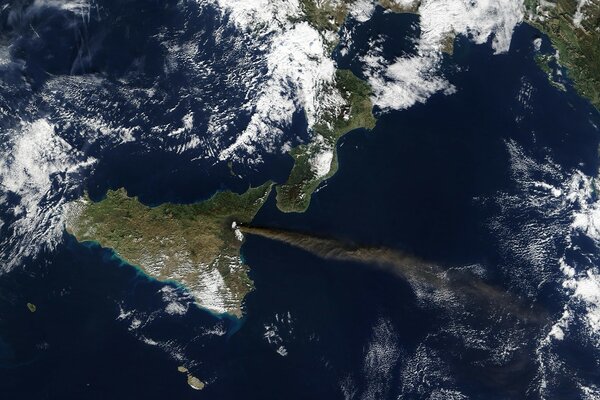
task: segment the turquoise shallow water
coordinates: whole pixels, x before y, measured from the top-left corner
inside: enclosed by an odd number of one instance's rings
[[[455,315],[418,297],[407,282],[364,265],[321,260],[305,252],[261,238],[249,237],[242,250],[257,289],[246,298],[246,317],[242,322],[192,307],[183,315],[166,313],[165,287],[184,303],[190,300],[180,286],[155,282],[117,259],[112,252],[94,245],[81,245],[66,234],[61,247],[0,278],[0,392],[11,398],[86,399],[164,398],[337,399],[354,392],[354,398],[428,398],[436,389],[457,390],[474,399],[536,398],[534,387],[539,384],[535,348],[544,326],[506,326],[476,307]],[[485,280],[529,301],[537,301],[552,316],[563,311],[555,275],[541,291],[528,295],[499,267],[514,261],[525,275],[532,267],[502,251],[502,238],[491,234],[485,222],[500,213],[499,205],[488,200],[503,191],[520,197],[520,189],[511,178],[507,142],[514,141],[535,161],[543,162],[548,155],[565,169],[575,167],[590,175],[596,174],[598,139],[598,114],[571,90],[564,93],[553,88],[535,64],[532,41],[539,33],[526,26],[518,27],[509,54],[493,55],[488,45],[476,46],[460,37],[446,71],[458,91],[452,96],[434,95],[426,104],[381,116],[373,132],[356,131],[342,138],[339,149],[340,170],[316,195],[305,214],[282,214],[276,210],[273,195],[257,216],[255,224],[321,234],[362,244],[406,250],[444,265],[484,265]],[[162,159],[160,151],[128,157],[126,147],[103,161],[102,169],[87,181],[99,196],[109,185],[123,185],[151,204],[169,200],[184,202],[206,197],[220,186],[240,189],[249,182],[232,181],[228,170],[190,174],[189,160]],[[555,351],[565,360],[569,373],[552,381],[554,398],[568,398],[578,382],[598,382],[598,350],[573,340]],[[356,33],[356,52],[385,22],[401,27],[390,40],[389,57],[412,50],[406,34],[416,34],[414,16],[379,15]],[[451,331],[458,323],[486,333],[493,345],[513,335],[524,335],[513,355],[501,362],[491,360],[495,349],[473,346]],[[511,214],[502,222],[511,228],[537,217],[550,228],[569,222],[545,216],[547,210],[539,209],[533,215]],[[254,180],[285,177],[291,161],[283,157],[268,170],[255,172]],[[201,392],[190,389],[176,367],[183,364],[209,385]],[[525,80],[535,89],[526,107],[516,100]],[[358,58],[339,58],[340,65],[361,72]],[[37,305],[35,314],[27,310],[28,301]],[[580,250],[593,246],[581,239]]]

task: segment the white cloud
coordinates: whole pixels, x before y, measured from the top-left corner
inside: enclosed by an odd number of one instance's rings
[[[506,52],[509,48],[513,30],[523,17],[521,0],[504,0],[500,1],[486,0],[426,0],[420,3],[418,11],[420,16],[421,36],[418,41],[416,55],[400,57],[390,63],[386,62],[376,48],[362,60],[366,63],[364,72],[374,90],[374,104],[384,110],[395,109],[405,109],[415,104],[425,102],[433,93],[441,92],[448,94],[454,93],[455,88],[441,76],[440,65],[442,51],[445,41],[457,34],[465,35],[478,44],[485,43],[491,36],[492,46],[496,53]]]
[[[483,44],[492,36],[492,46],[496,53],[508,52],[514,27],[523,19],[522,0],[475,0],[471,1],[461,0],[424,0],[418,9],[421,16],[421,28],[422,34],[420,46],[420,51],[441,50],[444,41],[448,34],[461,34],[466,35],[476,43]]]
[[[350,8],[350,14],[352,18],[359,22],[365,22],[369,20],[372,16],[376,6],[375,2],[371,0],[357,0]]]
[[[586,16],[583,11],[584,6],[586,6],[589,2],[589,0],[578,0],[577,5],[576,11],[573,17],[573,24],[578,27],[581,28],[581,23],[586,17]]]
[[[537,390],[542,398],[552,393],[557,376],[565,376],[565,371],[571,371],[570,364],[557,349],[557,342],[568,341],[571,345],[600,347],[600,272],[595,260],[600,244],[599,216],[600,202],[597,198],[597,178],[591,177],[576,169],[564,170],[548,156],[540,160],[529,155],[514,141],[506,142],[511,161],[511,176],[517,188],[517,193],[512,195],[500,193],[494,196],[500,208],[490,227],[497,240],[502,252],[507,253],[510,264],[501,266],[516,287],[534,297],[538,295],[540,287],[553,288],[562,303],[562,311],[551,324],[543,326],[536,351],[538,365]],[[582,238],[587,246],[580,246]],[[568,378],[578,380],[577,376],[573,375]]]
[[[90,0],[35,0],[32,6],[34,8],[50,7],[64,10],[83,15],[87,15],[90,11],[92,4]]]
[[[232,19],[237,26],[244,29],[253,30],[260,26],[261,29],[276,30],[277,24],[287,25],[290,17],[298,17],[301,12],[300,6],[298,0],[217,0],[218,3],[222,10],[229,13]]]
[[[270,41],[267,57],[268,79],[255,99],[251,99],[254,109],[250,122],[243,132],[236,138],[235,142],[220,152],[219,159],[224,160],[230,158],[236,151],[243,150],[251,155],[257,142],[264,146],[272,141],[283,136],[285,128],[291,124],[293,114],[300,109],[304,110],[309,126],[312,127],[318,119],[321,97],[325,86],[333,82],[335,74],[335,66],[332,59],[327,55],[325,43],[321,35],[306,22],[290,23],[283,26]]]
[[[11,209],[15,220],[12,224],[13,234],[5,240],[13,244],[11,253],[2,255],[7,259],[5,265],[9,268],[19,263],[22,257],[33,255],[41,248],[46,247],[52,248],[58,242],[63,230],[64,209],[66,205],[65,192],[76,185],[77,180],[72,181],[80,172],[96,161],[91,158],[87,158],[56,134],[54,126],[43,118],[29,123],[22,123],[20,127],[8,132],[8,140],[1,151],[8,156],[0,159],[0,191],[7,193],[12,193],[20,197],[20,202]]]
[[[436,53],[432,53],[426,56],[415,55],[398,58],[388,66],[383,58],[372,51],[368,56],[362,59],[367,63],[366,75],[373,90],[374,104],[383,110],[397,109],[406,109],[417,103],[425,103],[434,93],[441,92],[448,94],[454,93],[455,89],[449,82],[439,75],[438,66],[440,55]]]

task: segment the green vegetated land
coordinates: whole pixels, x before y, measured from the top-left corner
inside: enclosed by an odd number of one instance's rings
[[[345,21],[355,0],[299,0],[306,20],[316,29],[322,32],[327,31],[337,32]],[[399,13],[416,13],[420,4],[420,0],[415,0],[411,3],[404,2],[400,3],[393,0],[379,0],[379,5],[388,10]]]
[[[371,89],[367,82],[363,81],[348,70],[336,70],[335,85],[328,90],[338,90],[345,103],[341,109],[327,110],[313,130],[317,137],[321,136],[323,140],[317,140],[299,146],[291,150],[290,154],[294,159],[294,165],[286,183],[277,186],[277,207],[284,212],[304,212],[308,207],[313,193],[321,183],[335,174],[338,167],[336,145],[341,136],[355,129],[361,128],[372,129],[375,125],[376,120],[372,113]],[[305,20],[321,33],[327,48],[332,51],[339,42],[338,32],[346,19],[355,0],[330,1],[300,0]],[[393,12],[417,12],[421,0],[416,0],[410,4],[399,4],[392,0],[380,0],[379,5]],[[328,173],[319,175],[314,167],[317,156],[324,151],[331,151],[333,155]]]
[[[526,0],[525,5],[528,12],[528,22],[548,35],[553,45],[558,51],[558,55],[550,57],[540,62],[542,69],[549,73],[550,67],[546,64],[554,60],[561,65],[567,67],[569,77],[571,78],[577,91],[583,96],[589,99],[594,106],[600,110],[600,0],[590,0],[584,3],[579,11],[581,16],[579,24],[576,23],[578,12],[578,0],[559,0],[555,2],[540,0]]]
[[[273,184],[270,182],[241,194],[222,192],[205,201],[189,205],[165,204],[155,207],[146,206],[133,197],[129,197],[123,189],[108,192],[105,199],[95,203],[85,196],[69,213],[67,228],[79,241],[92,241],[113,249],[126,261],[141,268],[149,275],[161,280],[173,280],[183,283],[194,295],[206,293],[208,284],[212,285],[209,292],[223,301],[226,312],[240,316],[242,299],[254,287],[239,257],[241,241],[232,227],[232,223],[249,224],[266,200]],[[343,98],[343,106],[326,110],[312,130],[319,139],[292,149],[291,154],[295,162],[287,181],[277,187],[277,207],[284,212],[302,212],[308,208],[312,194],[323,181],[334,175],[337,170],[336,143],[345,133],[358,128],[372,129],[376,121],[372,113],[371,92],[369,85],[347,70],[337,70],[334,85],[324,90],[337,90]],[[600,109],[600,0],[590,0],[578,11],[582,13],[580,25],[573,21],[577,11],[577,0],[559,0],[555,3],[541,0],[525,0],[530,23],[547,34],[558,51],[558,55],[553,59],[540,59],[540,66],[547,72],[552,72],[548,62],[553,60],[565,66],[578,91]],[[337,33],[348,14],[352,0],[330,1],[301,0],[306,20],[323,34],[327,46],[333,48],[340,38],[325,33]],[[325,151],[332,155],[327,174],[317,174],[314,167],[315,159]],[[389,0],[381,0],[381,6],[396,12],[418,12],[418,1],[406,9]]]
[[[337,32],[338,30],[344,22],[349,12],[349,7],[355,0],[326,1],[304,0],[299,0],[306,20],[308,22],[316,29],[320,32],[329,31]]]
[[[200,305],[207,306],[199,296],[207,291],[207,280],[223,278],[215,296],[225,301],[226,312],[240,316],[242,299],[254,287],[247,274],[247,267],[241,263],[239,253],[241,242],[232,226],[234,222],[242,224],[249,223],[266,200],[273,185],[269,182],[240,195],[230,192],[219,192],[206,201],[190,205],[167,204],[151,207],[142,204],[137,198],[128,196],[124,189],[109,191],[103,200],[94,203],[86,196],[72,208],[67,219],[67,230],[82,242],[91,241],[112,249],[125,261],[137,266],[150,276],[160,280],[170,280],[180,282],[188,288]],[[335,84],[325,90],[339,90],[345,104],[339,109],[326,110],[314,130],[324,141],[299,146],[291,151],[295,163],[288,180],[277,188],[277,206],[284,211],[303,211],[308,207],[311,195],[321,182],[334,174],[337,168],[335,145],[343,134],[357,128],[371,129],[375,125],[370,98],[371,92],[369,85],[345,69],[336,72]],[[305,19],[325,36],[326,31],[337,33],[348,14],[351,1],[336,2],[303,0]],[[334,153],[329,172],[324,176],[316,177],[311,162],[323,148]],[[338,40],[324,42],[333,50]]]
[[[289,177],[285,183],[277,186],[277,205],[280,210],[286,212],[301,212],[306,210],[309,206],[312,193],[316,190],[320,183],[333,175],[337,170],[337,162],[336,145],[339,138],[349,131],[359,128],[372,129],[375,125],[376,120],[372,113],[372,104],[370,98],[371,90],[368,84],[357,77],[350,70],[337,70],[336,75],[336,86],[344,99],[346,105],[336,112],[328,112],[320,123],[314,127],[314,132],[323,136],[324,142],[314,142],[296,147],[290,152],[295,162]],[[334,153],[329,172],[323,176],[318,176],[313,169],[313,158],[324,149],[329,149]]]
[[[247,274],[247,267],[240,262],[239,252],[242,242],[232,227],[233,223],[249,223],[266,200],[273,184],[268,182],[259,187],[250,189],[241,195],[231,192],[219,192],[209,199],[198,203],[185,205],[167,203],[154,207],[145,206],[136,197],[129,197],[124,189],[109,191],[103,200],[95,202],[86,197],[74,206],[67,219],[67,230],[80,241],[93,241],[115,250],[118,255],[129,263],[138,266],[149,275],[160,280],[173,280],[183,283],[193,294],[206,292],[207,279],[211,279],[218,287],[217,295],[226,301],[226,311],[235,315],[241,315],[241,302],[253,286]]]

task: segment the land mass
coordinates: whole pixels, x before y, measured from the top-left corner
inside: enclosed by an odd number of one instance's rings
[[[371,90],[368,84],[348,70],[337,70],[334,84],[323,89],[324,98],[331,92],[338,92],[343,100],[341,106],[326,108],[313,128],[313,141],[291,149],[290,154],[294,159],[294,165],[286,182],[277,186],[277,207],[284,212],[303,212],[308,208],[312,195],[322,182],[333,176],[337,170],[337,160],[336,143],[345,133],[358,128],[372,129],[376,121],[372,113]],[[579,1],[575,0],[526,0],[527,21],[548,35],[557,51],[555,55],[538,57],[539,66],[549,74],[551,82],[559,88],[564,88],[563,83],[553,81],[551,64],[555,62],[566,67],[577,91],[600,110],[600,0]],[[354,4],[354,0],[301,0],[305,20],[320,32],[327,48],[333,50],[339,41],[338,33]],[[379,0],[379,5],[393,12],[419,13],[420,1]],[[455,34],[449,34],[441,50],[452,55]]]
[[[322,94],[325,99],[334,92],[340,95],[341,103],[331,102],[331,106],[325,107],[318,121],[312,129],[313,141],[293,148],[290,153],[294,160],[294,165],[286,182],[277,186],[277,207],[282,212],[304,212],[309,206],[312,195],[322,182],[333,176],[337,171],[338,166],[336,144],[343,135],[353,130],[361,128],[369,130],[374,128],[376,119],[372,112],[373,106],[371,101],[372,91],[368,83],[356,76],[349,70],[338,69],[333,84],[323,88]],[[319,32],[328,51],[333,51],[339,42],[339,31],[349,15],[351,7],[355,5],[355,0],[300,0],[305,20]],[[396,13],[417,13],[420,1],[379,0],[378,4],[384,8]]]
[[[240,195],[230,192],[219,192],[206,201],[189,205],[163,204],[156,207],[146,206],[134,197],[129,197],[124,189],[109,191],[103,200],[95,202],[86,196],[72,205],[67,218],[67,230],[80,242],[94,242],[111,249],[127,263],[137,266],[148,275],[162,281],[174,281],[183,284],[194,297],[197,304],[209,310],[239,316],[243,315],[242,300],[254,287],[248,276],[248,267],[241,262],[239,251],[244,237],[236,225],[250,223],[267,198],[273,185],[269,182]],[[307,209],[312,194],[323,181],[333,175],[337,169],[336,143],[342,135],[357,128],[372,129],[376,123],[372,113],[371,88],[349,70],[338,70],[332,83],[323,88],[323,96],[337,99],[332,105],[324,107],[313,129],[313,141],[291,150],[295,164],[286,182],[277,186],[277,207],[286,212],[301,212]],[[327,47],[332,51],[339,39],[338,32],[348,14],[351,1],[332,2],[303,0],[305,19],[319,30]]]
[[[237,225],[250,223],[269,195],[273,184],[268,182],[242,194],[219,192],[206,201],[188,205],[165,204],[155,207],[146,206],[134,197],[129,197],[124,189],[109,191],[103,200],[95,202],[85,196],[72,206],[67,219],[67,230],[82,242],[91,241],[113,249],[124,261],[137,266],[150,276],[162,281],[176,281],[185,285],[200,306],[218,312],[224,312],[238,316],[242,315],[242,300],[253,287],[239,253],[244,236]],[[276,186],[277,207],[283,212],[303,212],[308,208],[312,195],[322,182],[335,174],[338,168],[336,147],[338,140],[346,133],[358,128],[373,129],[376,121],[372,113],[371,90],[368,84],[348,70],[337,70],[333,82],[323,88],[322,96],[337,99],[321,109],[318,120],[312,128],[313,138],[309,143],[293,148],[290,153],[294,159],[294,165],[286,182]],[[567,67],[578,91],[600,109],[600,8],[597,0],[581,3],[571,0],[559,0],[555,3],[539,0],[527,0],[526,7],[530,12],[529,21],[549,36],[558,51],[554,60]],[[301,0],[306,21],[319,30],[328,49],[333,50],[339,39],[338,33],[349,12],[352,1],[323,1]],[[400,2],[393,0],[380,0],[382,6],[395,12],[418,12],[419,2]]]
[[[376,120],[372,113],[371,90],[368,84],[357,77],[350,70],[337,70],[336,75],[336,86],[344,99],[344,106],[337,110],[332,110],[325,112],[322,119],[314,128],[314,132],[319,139],[307,144],[296,147],[290,153],[294,159],[294,165],[286,182],[277,186],[277,205],[280,210],[286,212],[303,212],[308,208],[312,194],[322,182],[335,174],[338,166],[336,145],[338,141],[345,133],[359,128],[372,129],[375,125]]]
[[[339,95],[340,102],[330,102],[330,106],[323,109],[318,121],[312,129],[313,138],[311,142],[293,148],[290,153],[294,160],[294,165],[286,182],[277,186],[277,207],[282,212],[303,212],[308,208],[312,195],[322,182],[328,179],[336,173],[338,167],[336,146],[339,139],[346,133],[358,128],[373,129],[376,121],[372,113],[371,90],[367,82],[363,81],[349,70],[337,70],[332,84],[321,89],[323,98]],[[332,52],[339,41],[339,31],[349,13],[354,0],[343,0],[339,1],[329,0],[320,1],[310,0],[300,0],[304,15],[304,19],[320,33],[328,50]]]
[[[189,371],[185,366],[178,366],[178,371],[187,375],[187,382],[190,387],[196,390],[200,390],[204,389],[205,385],[205,383],[203,382],[198,378],[192,375]]]
[[[148,275],[162,281],[175,281],[184,284],[200,306],[219,313],[227,313],[238,316],[242,316],[242,300],[253,288],[253,284],[247,274],[249,268],[241,261],[239,251],[244,237],[236,227],[238,223],[250,223],[271,192],[272,182],[267,182],[261,186],[248,189],[245,193],[219,192],[206,201],[185,205],[168,203],[153,207],[146,206],[135,197],[129,197],[124,189],[109,191],[101,201],[95,202],[85,196],[71,206],[67,218],[67,230],[80,242],[92,241],[112,249],[125,261],[140,268]]]
[[[537,0],[526,0],[525,5],[528,15],[528,22],[546,34],[550,39],[557,51],[554,55],[546,57],[538,61],[547,73],[550,68],[549,63],[555,62],[567,68],[567,73],[573,82],[575,89],[583,96],[589,99],[596,108],[600,111],[600,0],[579,1],[575,0],[559,0],[555,1]]]

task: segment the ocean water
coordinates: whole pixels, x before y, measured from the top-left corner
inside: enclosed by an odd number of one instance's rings
[[[187,299],[183,288],[153,281],[117,259],[110,250],[78,243],[65,233],[64,246],[27,263],[25,267],[0,277],[0,392],[9,398],[117,399],[134,398],[296,399],[387,398],[425,398],[436,388],[458,391],[474,399],[536,398],[531,382],[538,385],[534,346],[543,327],[527,325],[514,326],[521,347],[504,363],[490,361],[491,350],[465,346],[448,327],[461,324],[502,340],[514,331],[476,307],[457,321],[443,307],[431,306],[405,281],[365,265],[321,259],[290,246],[250,236],[241,250],[257,288],[245,300],[246,315],[241,322],[190,306],[183,315],[167,313],[168,293]],[[511,178],[508,143],[517,143],[534,158],[550,157],[564,168],[575,167],[592,176],[597,172],[598,133],[588,121],[600,124],[599,115],[570,89],[563,93],[554,88],[535,64],[532,42],[540,33],[525,25],[517,27],[509,54],[493,55],[490,48],[458,37],[453,57],[448,59],[445,73],[458,90],[453,96],[435,95],[425,103],[403,111],[380,115],[374,131],[357,130],[343,137],[339,145],[340,170],[314,196],[308,211],[302,214],[280,214],[272,196],[256,217],[255,224],[329,236],[360,244],[405,250],[445,266],[484,265],[486,280],[528,302],[536,302],[551,315],[561,314],[560,299],[544,292],[531,296],[514,285],[499,266],[511,261],[484,222],[501,211],[491,199],[499,193],[520,191]],[[209,196],[229,172],[187,174],[185,161],[161,159],[160,151],[127,159],[126,148],[106,159],[88,184],[97,197],[110,186],[124,185],[151,204],[167,201],[188,201]],[[413,50],[406,34],[418,35],[414,17],[380,13],[355,32],[356,52],[385,21],[403,28],[384,32],[390,39],[389,57]],[[563,353],[577,377],[592,382],[599,379],[594,362],[574,346]],[[258,172],[255,179],[271,177],[281,181],[291,166],[289,158],[282,158],[272,171]],[[181,364],[208,384],[203,391],[193,391],[177,368]],[[339,55],[340,64],[360,74],[360,60]],[[558,385],[556,399],[573,392],[571,380]],[[146,163],[162,167],[160,177]],[[27,302],[37,304],[36,313],[27,310]],[[243,190],[239,180],[226,187]]]

